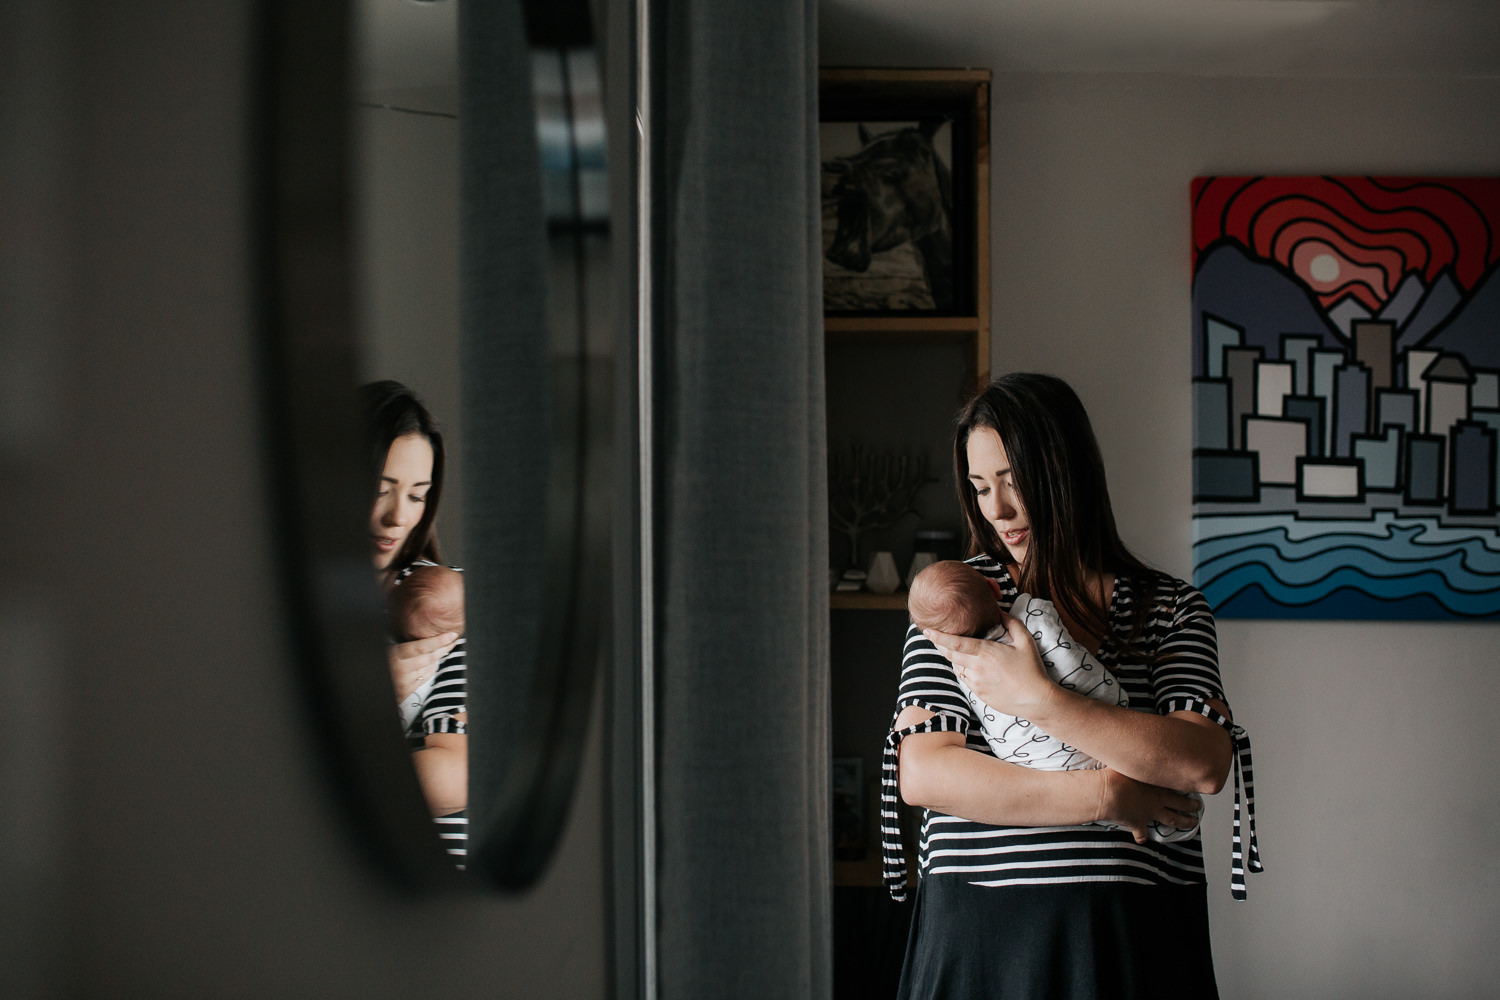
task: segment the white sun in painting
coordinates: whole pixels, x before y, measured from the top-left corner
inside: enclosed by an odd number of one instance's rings
[[[1339,276],[1341,268],[1337,259],[1333,255],[1324,253],[1316,256],[1309,262],[1309,273],[1318,282],[1327,284],[1336,281]]]

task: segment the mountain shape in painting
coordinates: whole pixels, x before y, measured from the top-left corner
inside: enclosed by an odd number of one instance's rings
[[[1394,324],[1398,332],[1402,331],[1422,300],[1426,290],[1419,274],[1414,271],[1407,274],[1401,281],[1396,290],[1381,308],[1377,318]]]
[[[1419,346],[1440,326],[1451,317],[1463,300],[1463,292],[1448,269],[1444,268],[1437,275],[1398,338],[1396,349],[1400,351]]]
[[[1261,347],[1266,358],[1280,358],[1281,335],[1291,333],[1320,337],[1325,347],[1347,347],[1347,343],[1332,324],[1313,295],[1303,284],[1276,265],[1252,258],[1239,244],[1225,240],[1203,254],[1193,284],[1194,376],[1205,376],[1204,314],[1212,314],[1243,329],[1242,344]]]
[[[1370,313],[1352,293],[1342,298],[1327,310],[1329,320],[1345,338],[1352,338],[1354,323],[1372,318]]]
[[[1500,369],[1500,280],[1496,276],[1500,266],[1492,268],[1481,278],[1466,302],[1422,346],[1461,355],[1471,368]]]

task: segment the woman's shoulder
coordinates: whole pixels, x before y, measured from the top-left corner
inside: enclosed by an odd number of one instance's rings
[[[1123,589],[1128,597],[1135,598],[1139,595],[1151,595],[1160,607],[1175,608],[1204,599],[1202,595],[1192,584],[1163,571],[1146,567],[1139,569],[1132,569],[1116,574],[1116,586],[1124,585]]]
[[[984,576],[995,581],[1013,597],[1015,592],[1014,583],[1005,566],[988,554],[982,553],[963,560],[966,564],[976,569]]]
[[[1004,567],[993,557],[985,553],[981,553],[962,560],[967,564],[988,575],[1005,571]]]
[[[422,568],[440,568],[447,569],[460,573],[464,572],[461,566],[444,565],[424,558],[419,558],[396,570],[392,579],[393,584],[398,585],[406,578],[412,574],[415,569]]]
[[[1149,570],[1144,573],[1138,571],[1116,577],[1117,598],[1111,624],[1117,633],[1136,636],[1148,646],[1155,646],[1191,635],[1211,636],[1217,631],[1212,610],[1204,595],[1192,584],[1164,572]]]

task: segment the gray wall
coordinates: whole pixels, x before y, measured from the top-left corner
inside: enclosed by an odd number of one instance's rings
[[[0,217],[6,245],[1,253],[0,511],[8,528],[0,607],[0,684],[9,705],[0,759],[0,995],[37,996],[199,997],[406,997],[457,991],[482,996],[598,997],[606,994],[607,902],[598,712],[589,734],[588,764],[564,844],[542,884],[526,898],[409,899],[392,893],[355,854],[317,769],[274,582],[269,487],[257,402],[248,238],[251,3],[5,4],[0,42]]]
[[[364,347],[360,380],[397,379],[414,389],[440,422],[449,456],[439,536],[445,562],[463,566],[463,448],[459,380],[459,130],[456,118],[400,111],[387,107],[360,107],[354,115],[357,171],[357,244],[359,248],[357,299]],[[436,101],[416,105],[423,110]]]

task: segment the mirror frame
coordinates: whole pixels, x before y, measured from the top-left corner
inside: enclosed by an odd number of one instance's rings
[[[282,590],[310,729],[319,743],[329,790],[367,856],[399,884],[418,891],[480,884],[520,891],[537,880],[560,838],[577,780],[604,637],[609,633],[614,365],[606,314],[611,301],[609,204],[597,55],[587,2],[524,3],[532,76],[546,225],[537,254],[548,262],[546,288],[538,288],[548,327],[535,332],[550,363],[546,496],[540,627],[530,656],[506,660],[470,641],[471,716],[498,721],[470,746],[469,879],[457,872],[433,828],[396,720],[386,667],[378,587],[370,567],[366,529],[369,507],[356,404],[351,87],[351,10],[343,0],[269,0],[260,9],[255,151],[257,184],[250,204],[257,235],[254,261],[267,448]],[[473,664],[487,659],[504,674],[505,701],[473,704]],[[472,626],[496,610],[470,605],[467,615]],[[475,761],[492,780],[474,786]],[[466,315],[464,339],[478,335]]]

